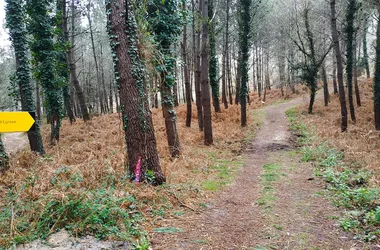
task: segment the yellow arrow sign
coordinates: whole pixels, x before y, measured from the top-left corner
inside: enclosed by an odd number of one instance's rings
[[[0,112],[0,133],[19,132],[26,132],[30,130],[35,121],[32,116],[29,112]]]

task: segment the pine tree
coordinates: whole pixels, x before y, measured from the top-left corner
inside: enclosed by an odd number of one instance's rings
[[[201,81],[202,103],[203,112],[204,132],[204,141],[205,145],[209,145],[213,144],[213,139],[212,122],[211,116],[210,93],[210,87],[208,78],[209,72],[208,49],[207,51],[208,45],[207,47],[208,41],[208,27],[209,23],[208,16],[208,0],[200,0],[201,4],[202,22],[202,38],[201,61]]]
[[[71,124],[76,121],[73,112],[70,93],[70,89],[69,72],[67,56],[68,48],[68,35],[66,30],[65,32],[65,27],[67,27],[67,17],[66,0],[57,0],[56,26],[56,32],[57,36],[56,43],[56,49],[57,47],[56,56],[57,56],[56,61],[55,68],[57,72],[57,76],[59,83],[62,87],[63,99],[66,112]]]
[[[346,27],[346,53],[347,59],[346,70],[347,80],[348,96],[350,112],[352,121],[355,122],[356,118],[355,117],[355,112],[353,98],[353,80],[354,58],[354,53],[357,53],[354,50],[354,41],[355,37],[354,36],[355,30],[354,25],[356,9],[357,9],[356,0],[349,0],[346,15],[347,26]]]
[[[175,0],[152,0],[148,6],[148,18],[157,46],[158,51],[163,55],[163,62],[159,62],[156,68],[161,77],[161,97],[163,113],[164,114],[166,131],[170,154],[173,158],[180,154],[180,146],[176,123],[176,112],[174,108],[175,104],[173,96],[173,88],[176,82],[175,73],[175,66],[176,62],[171,44],[177,39],[181,31],[181,26],[182,24],[177,1]]]
[[[127,148],[129,172],[132,177],[136,177],[135,172],[139,157],[142,161],[141,168],[141,180],[143,180],[152,173],[153,177],[152,184],[161,184],[165,182],[165,177],[161,170],[157,149],[151,113],[144,83],[144,66],[142,63],[139,52],[137,33],[137,26],[131,4],[127,5],[125,0],[108,0],[106,3],[106,11],[108,19],[107,26],[114,64],[115,80],[119,90],[120,96],[120,106]]]
[[[42,84],[47,107],[47,115],[51,128],[50,144],[54,145],[59,139],[62,115],[62,106],[63,102],[62,97],[62,89],[59,82],[56,78],[54,72],[54,55],[55,53],[54,48],[52,26],[52,20],[49,15],[50,9],[48,9],[52,2],[51,0],[27,0],[27,10],[30,17],[29,30],[33,37],[31,44],[31,49],[35,64],[37,65],[35,74],[37,79]]]
[[[209,30],[209,44],[210,48],[209,55],[209,78],[212,92],[212,96],[213,104],[215,112],[221,112],[219,98],[219,83],[217,75],[218,65],[218,60],[216,54],[216,36],[215,23],[214,0],[209,0],[208,16],[210,21]]]
[[[251,0],[240,0],[239,5],[240,9],[239,10],[240,15],[239,16],[239,52],[240,50],[239,57],[239,66],[241,77],[240,89],[240,93],[236,93],[236,95],[240,95],[241,113],[241,126],[246,126],[247,123],[246,106],[248,91],[248,86],[247,88],[249,78],[248,75],[249,46],[250,21],[250,16]]]
[[[29,63],[28,52],[27,35],[25,23],[25,15],[26,17],[24,1],[20,0],[6,0],[6,24],[9,30],[10,37],[14,48],[16,60],[16,81],[18,86],[21,99],[21,107],[23,111],[36,112],[33,87],[32,88]],[[36,121],[34,130],[27,133],[31,150],[40,154],[40,155],[44,155],[45,153],[40,132],[40,125]]]
[[[379,20],[377,24],[376,41],[376,63],[375,67],[374,86],[374,104],[375,124],[376,130],[380,130],[380,22]],[[380,6],[378,6],[378,12],[380,15]]]
[[[330,0],[331,16],[332,38],[333,38],[335,54],[336,56],[337,69],[337,73],[339,92],[339,97],[341,108],[341,131],[344,132],[347,130],[347,111],[345,95],[345,91],[343,81],[343,66],[340,47],[337,26],[336,22],[337,22],[335,5],[337,1],[333,0]]]

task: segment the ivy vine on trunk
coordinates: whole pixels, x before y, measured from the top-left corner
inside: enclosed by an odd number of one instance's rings
[[[36,78],[40,83],[42,85],[46,102],[47,114],[48,119],[51,125],[51,129],[50,144],[54,145],[59,140],[61,121],[63,114],[62,106],[63,102],[62,97],[62,89],[59,82],[55,76],[54,67],[54,55],[55,53],[53,39],[52,21],[49,15],[50,9],[47,8],[53,3],[49,0],[27,0],[27,10],[30,17],[29,30],[33,38],[30,46],[34,60],[37,65],[35,74]]]
[[[125,137],[127,148],[129,172],[130,176],[134,179],[136,165],[140,157],[142,159],[140,181],[146,180],[155,185],[165,183],[165,177],[161,170],[158,154],[151,113],[144,83],[144,72],[145,70],[140,57],[137,34],[137,26],[131,4],[127,4],[125,0],[108,0],[106,3],[106,11],[108,19],[107,26],[114,65],[115,79],[120,95],[120,106]]]
[[[16,61],[16,69],[15,80],[19,88],[19,91],[21,103],[21,107],[23,111],[28,111],[35,112],[36,110],[34,95],[34,90],[31,81],[28,52],[27,33],[25,23],[26,9],[25,11],[24,1],[20,0],[6,0],[6,25],[9,30],[10,37],[14,48]],[[38,122],[36,122],[34,130],[27,133],[31,150],[40,154],[41,155],[45,155],[42,139],[40,132],[40,126]]]
[[[176,61],[174,55],[174,49],[171,45],[177,40],[181,32],[182,20],[177,0],[152,0],[148,5],[148,21],[151,29],[154,35],[155,41],[157,44],[157,48],[163,58],[157,60],[157,64],[156,68],[161,77],[161,97],[163,113],[164,114],[166,131],[170,154],[173,158],[180,154],[180,146],[176,123],[176,112],[174,108],[173,89],[176,81],[175,74],[175,67]]]

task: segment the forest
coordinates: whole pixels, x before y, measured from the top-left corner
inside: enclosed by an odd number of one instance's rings
[[[378,249],[380,242],[380,0],[53,0],[0,0],[0,249],[175,249]],[[35,121],[31,129],[9,133],[4,130],[2,113],[28,111]]]

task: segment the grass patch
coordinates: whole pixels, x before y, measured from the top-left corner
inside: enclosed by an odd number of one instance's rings
[[[201,184],[201,189],[209,191],[218,191],[225,186],[229,184],[233,181],[235,176],[239,169],[243,166],[244,162],[240,157],[235,158],[237,159],[230,160],[219,158],[220,156],[210,153],[209,156],[213,164],[208,167],[203,169],[203,171],[208,172],[210,176],[210,179],[205,181]]]
[[[299,143],[304,146],[300,150],[302,154],[301,161],[306,162],[313,162],[315,166],[314,172],[318,176],[322,177],[327,183],[327,196],[335,206],[342,208],[344,211],[342,218],[338,218],[340,225],[343,230],[353,232],[359,240],[372,241],[379,238],[380,232],[380,187],[369,186],[369,179],[372,174],[370,171],[364,170],[357,164],[347,164],[344,160],[344,154],[340,151],[331,147],[326,141],[317,145],[311,145],[311,136],[308,132],[305,125],[301,121],[296,110],[290,110],[287,114],[293,130],[303,138]]]
[[[280,170],[281,167],[277,164],[271,163],[269,164],[265,164],[263,167],[263,172],[260,177],[260,181],[263,187],[262,193],[260,197],[257,201],[257,204],[264,207],[269,210],[271,209],[274,203],[277,199],[276,194],[276,190],[273,186],[274,182],[275,182],[281,177]]]
[[[131,195],[125,194],[121,196],[117,195],[113,189],[102,189],[95,191],[85,191],[70,195],[66,197],[54,197],[52,194],[35,201],[24,201],[14,192],[9,192],[7,198],[9,203],[1,208],[0,219],[0,227],[3,231],[0,240],[2,246],[8,247],[27,242],[39,238],[44,239],[52,233],[65,229],[71,232],[75,232],[76,236],[93,235],[99,239],[103,239],[108,238],[132,242],[136,239],[146,237],[142,229],[137,226],[139,221],[142,219],[141,215],[136,209],[136,199]]]

